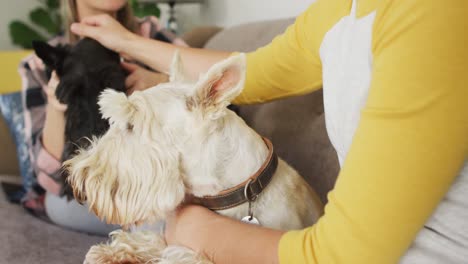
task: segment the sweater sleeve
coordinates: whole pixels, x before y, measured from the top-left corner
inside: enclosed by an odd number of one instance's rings
[[[324,216],[312,227],[299,231],[288,232],[281,239],[279,249],[280,263],[397,263],[435,209],[462,168],[468,153],[468,73],[468,50],[465,45],[468,41],[468,21],[466,17],[467,1],[452,1],[458,4],[449,4],[442,0],[393,1],[388,0],[379,2],[373,32],[373,68],[371,85],[368,100],[361,114],[361,119],[350,149],[333,191],[329,195],[329,202],[326,206]]]
[[[311,30],[306,30],[313,24],[312,20],[316,8],[312,5],[309,9],[296,19],[295,23],[288,28],[283,34],[275,38],[270,44],[255,51],[247,54],[247,66],[246,81],[243,92],[233,103],[238,104],[258,103],[295,95],[301,95],[321,88],[322,78],[320,59],[317,51],[314,46]]]

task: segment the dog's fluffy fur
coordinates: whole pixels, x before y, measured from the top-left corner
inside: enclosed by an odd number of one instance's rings
[[[187,194],[197,196],[214,195],[244,181],[258,170],[267,158],[268,150],[260,136],[247,126],[244,121],[225,107],[243,90],[245,75],[245,54],[239,54],[215,65],[195,83],[190,82],[183,76],[180,58],[176,55],[172,66],[170,82],[126,97],[125,94],[110,90],[104,91],[99,102],[101,112],[111,125],[107,133],[99,139],[94,140],[91,146],[66,163],[75,196],[79,201],[88,202],[91,209],[102,219],[114,224],[129,225],[163,219],[183,201]],[[322,213],[319,199],[297,172],[280,159],[277,170],[271,182],[254,203],[254,214],[262,225],[277,229],[299,229],[313,224]],[[202,263],[207,261],[187,248],[166,246],[160,234],[113,232],[111,244],[93,246],[86,256],[87,263]],[[248,207],[248,203],[217,212],[238,220],[247,215]]]
[[[54,47],[44,42],[33,42],[34,49],[38,57],[41,58],[48,68],[55,71],[60,80],[60,82],[56,90],[56,96],[60,103],[67,104],[67,109],[65,113],[66,120],[65,135],[65,147],[62,158],[65,161],[74,155],[78,148],[86,148],[89,144],[89,138],[96,136],[100,136],[106,132],[109,126],[108,121],[103,119],[99,111],[97,102],[99,96],[105,88],[110,88],[121,92],[125,91],[125,82],[126,74],[120,65],[120,59],[118,54],[107,49],[96,41],[88,38],[85,38],[73,46],[62,46]],[[66,174],[62,174],[63,178],[66,178]]]

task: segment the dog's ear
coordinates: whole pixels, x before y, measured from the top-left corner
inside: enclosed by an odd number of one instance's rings
[[[134,92],[131,96],[127,97],[125,93],[116,91],[112,89],[106,89],[100,94],[98,103],[103,118],[109,120],[110,124],[114,124],[123,129],[130,129],[136,125],[141,125],[145,116],[145,108],[148,104],[147,100],[141,91]]]
[[[174,54],[170,68],[170,82],[182,82],[187,81],[184,71],[183,66],[182,60],[180,55],[179,50],[176,50]]]
[[[110,123],[114,123],[123,124],[127,123],[133,116],[135,111],[134,107],[123,92],[118,92],[112,89],[105,89],[99,97],[98,106],[99,104],[101,114],[104,119],[109,119]]]
[[[195,99],[198,105],[211,110],[217,110],[225,108],[233,100],[240,94],[244,86],[246,62],[245,54],[238,54],[214,65],[209,70],[197,83],[195,89]]]
[[[45,42],[41,41],[34,41],[32,42],[33,48],[36,54],[46,65],[54,70],[58,70],[62,65],[66,55],[66,50],[62,48],[58,47],[54,47]]]

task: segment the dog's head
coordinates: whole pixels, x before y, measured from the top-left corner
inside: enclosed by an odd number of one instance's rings
[[[92,145],[87,150],[81,150],[79,154],[65,164],[70,174],[69,180],[73,188],[75,197],[80,202],[88,201],[89,206],[101,219],[105,219],[110,223],[125,225],[164,218],[168,212],[172,211],[183,201],[186,191],[184,172],[181,164],[182,154],[187,152],[187,146],[193,144],[203,144],[204,140],[222,132],[223,116],[234,115],[226,106],[242,91],[245,77],[245,55],[241,54],[230,58],[215,65],[195,83],[186,82],[181,69],[180,58],[176,55],[172,66],[170,82],[162,84],[142,92],[137,91],[130,96],[111,90],[104,91],[100,98],[99,105],[104,118],[109,119],[110,129],[99,139],[94,139]]]
[[[124,85],[121,79],[125,77],[124,71],[120,66],[120,59],[118,54],[107,49],[96,41],[85,37],[73,46],[67,45],[62,45],[55,47],[41,41],[33,41],[33,48],[37,56],[42,60],[49,70],[55,70],[60,80],[60,82],[56,90],[56,97],[62,103],[69,104],[71,100],[80,96],[88,97],[92,96],[96,97],[104,89],[108,87],[124,91]]]

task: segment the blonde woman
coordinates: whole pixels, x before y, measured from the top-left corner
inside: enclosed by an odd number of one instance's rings
[[[85,206],[80,205],[74,200],[68,201],[63,195],[63,184],[60,178],[61,159],[64,146],[64,131],[65,123],[64,112],[65,106],[59,104],[55,97],[54,92],[59,80],[52,73],[52,78],[48,78],[42,62],[34,54],[22,61],[20,71],[23,81],[23,99],[26,141],[29,148],[29,158],[34,167],[36,179],[30,179],[31,184],[27,187],[27,193],[23,199],[23,206],[35,215],[48,220],[56,224],[76,230],[96,234],[106,234],[115,228],[99,221]],[[78,41],[80,37],[69,31],[70,25],[75,22],[79,22],[88,17],[102,14],[106,14],[112,17],[128,30],[145,38],[157,39],[184,46],[185,43],[160,27],[156,18],[150,17],[143,19],[136,19],[133,15],[127,0],[105,0],[101,1],[85,0],[69,0],[61,2],[64,10],[65,20],[65,32],[49,41],[51,45],[72,44]],[[123,63],[122,65],[129,73],[126,82],[128,91],[140,90],[167,80],[166,76],[133,63]]]

